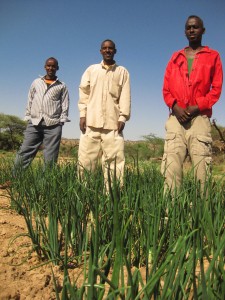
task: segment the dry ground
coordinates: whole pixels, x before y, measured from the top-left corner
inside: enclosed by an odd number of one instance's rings
[[[24,234],[27,232],[25,223],[23,217],[19,215],[14,211],[10,209],[10,202],[6,190],[0,190],[0,268],[0,300],[13,299],[22,300],[47,299],[45,300],[55,299],[55,295],[51,269],[50,265],[45,265],[40,267],[41,262],[38,259],[34,252],[29,254],[31,246],[29,239],[24,236],[19,237],[9,246],[12,239],[18,235]],[[57,277],[59,291],[63,277],[61,271],[54,266],[54,272]]]

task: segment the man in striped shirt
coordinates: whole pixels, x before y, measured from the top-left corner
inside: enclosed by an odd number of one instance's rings
[[[57,162],[61,138],[62,132],[62,127],[64,123],[69,121],[68,117],[69,105],[69,95],[68,90],[65,84],[57,78],[56,73],[59,68],[57,59],[51,57],[46,60],[45,65],[46,75],[34,80],[30,88],[28,96],[28,101],[25,116],[25,120],[28,121],[27,127],[24,133],[24,140],[16,156],[15,163],[15,168],[21,167],[26,168],[33,160],[40,146],[43,144],[44,147],[43,152],[45,164],[51,164]]]

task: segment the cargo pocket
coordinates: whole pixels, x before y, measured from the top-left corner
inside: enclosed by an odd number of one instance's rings
[[[196,140],[193,145],[193,154],[196,155],[207,156],[211,156],[212,154],[212,138],[207,136],[201,135],[197,135]]]
[[[164,153],[176,153],[178,152],[178,148],[179,148],[178,142],[176,138],[176,133],[170,132],[171,133],[166,133],[164,149]]]
[[[165,178],[166,166],[167,158],[167,154],[165,153],[164,153],[162,158],[161,167],[161,173]]]

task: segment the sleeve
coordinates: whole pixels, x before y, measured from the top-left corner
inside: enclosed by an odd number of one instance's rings
[[[84,73],[82,76],[81,81],[79,87],[79,95],[78,108],[80,113],[80,117],[86,117],[87,108],[87,104],[89,99],[90,91],[90,69],[88,68]]]
[[[66,122],[70,122],[69,118],[68,120],[69,108],[69,94],[68,89],[65,85],[63,88],[61,103],[62,109],[62,110],[60,118],[60,122],[64,123]]]
[[[202,96],[195,99],[200,110],[201,111],[211,109],[214,104],[218,101],[222,91],[223,77],[223,73],[222,64],[219,53],[218,52],[216,58],[215,56],[214,66],[214,70],[210,80],[211,87],[208,93],[204,96]]]
[[[28,99],[26,108],[25,113],[24,121],[29,121],[31,118],[31,108],[35,92],[36,92],[35,85],[35,83],[33,82],[29,90],[28,95]]]
[[[120,96],[119,105],[120,108],[119,119],[118,121],[124,122],[124,123],[130,119],[131,107],[131,93],[130,82],[130,78],[129,74],[127,70],[125,70],[124,73],[124,80]]]
[[[163,86],[163,97],[166,104],[171,110],[176,100],[172,94],[171,95],[169,84],[170,86],[170,79],[172,67],[172,58],[171,58],[167,65],[165,72]]]

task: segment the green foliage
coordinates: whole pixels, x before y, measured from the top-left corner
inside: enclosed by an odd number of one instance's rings
[[[163,154],[164,141],[163,139],[158,137],[154,134],[149,133],[151,134],[143,136],[144,140],[143,141],[133,142],[125,142],[125,150],[126,160],[129,162],[136,161],[134,162],[141,161],[147,161],[156,158],[161,157]]]
[[[164,143],[164,139],[161,138],[156,136],[155,134],[151,133],[148,135],[144,135],[143,137],[151,146],[153,153],[153,157],[160,156],[162,156],[163,152]]]
[[[125,141],[125,153],[126,159],[129,163],[131,161],[144,160],[149,160],[152,156],[152,152],[149,146],[149,143],[145,142],[146,141],[142,141],[138,142],[130,142],[126,143]]]
[[[72,146],[63,144],[62,142],[60,146],[59,156],[64,157],[77,158],[78,154],[78,145],[74,145]]]
[[[10,115],[6,115],[2,113],[0,113],[0,149],[5,150],[13,150],[17,149],[20,145],[22,141],[23,137],[23,131],[25,130],[26,124],[26,123],[16,116]]]
[[[5,172],[3,176],[11,179],[12,183],[9,189],[12,204],[23,216],[27,224],[28,233],[33,243],[34,250],[44,259],[59,265],[64,271],[64,278],[62,299],[122,299],[126,300],[151,299],[175,299],[180,300],[193,298],[198,299],[225,299],[225,281],[224,258],[225,240],[224,215],[225,203],[224,184],[222,179],[215,182],[211,179],[206,183],[207,195],[201,193],[199,185],[191,177],[191,173],[185,176],[181,192],[173,195],[164,193],[163,184],[163,178],[154,164],[146,164],[140,171],[139,164],[135,167],[130,166],[125,171],[123,187],[113,178],[109,188],[109,192],[105,192],[103,175],[100,168],[93,174],[85,172],[82,182],[78,177],[75,164],[67,164],[43,170],[43,165],[38,165],[18,174],[17,178],[11,178],[10,167],[3,165],[0,169]],[[78,273],[70,278],[69,267],[71,263],[80,268]],[[80,278],[78,274],[82,272],[83,283],[79,284]]]

